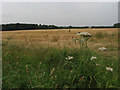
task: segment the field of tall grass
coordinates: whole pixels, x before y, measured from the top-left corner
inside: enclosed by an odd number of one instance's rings
[[[118,52],[118,48],[116,44],[117,42],[117,35],[114,31],[114,33],[107,33],[100,31],[102,32],[94,33],[91,38],[88,42],[88,47],[82,46],[78,44],[74,44],[73,38],[70,40],[62,34],[58,37],[55,33],[51,39],[47,35],[44,40],[49,40],[48,45],[46,45],[46,42],[38,44],[37,42],[32,43],[29,37],[29,41],[26,37],[25,42],[26,43],[17,40],[15,40],[7,39],[11,37],[4,37],[7,32],[3,32],[3,53],[2,55],[3,59],[3,63],[2,67],[3,71],[3,75],[2,79],[3,83],[2,85],[3,89],[14,88],[118,88],[119,84],[118,83],[118,58],[117,54]],[[102,52],[97,51],[99,46],[105,46],[107,47],[107,51],[100,51]],[[60,39],[61,39],[61,35],[66,39],[62,40],[65,41],[64,46]],[[110,40],[111,37],[114,43],[115,44],[109,42],[111,39]],[[76,35],[74,31],[73,33],[68,33],[68,34],[72,35],[70,34]],[[56,43],[57,43],[55,47],[55,44],[50,45],[51,43],[49,42]],[[66,44],[70,44],[66,42],[71,42],[70,46],[66,45]],[[66,31],[62,33],[67,33]],[[62,46],[60,46],[61,44],[62,43]],[[22,36],[24,35],[23,33]],[[59,43],[60,45],[57,44]]]

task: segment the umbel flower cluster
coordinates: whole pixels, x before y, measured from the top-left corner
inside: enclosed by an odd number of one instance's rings
[[[69,60],[73,59],[73,56],[69,56],[64,59]]]
[[[91,34],[87,32],[79,32],[76,34],[84,37],[91,37]]]
[[[91,60],[96,60],[98,58],[93,56],[92,55]]]
[[[113,70],[114,69],[110,67],[106,67],[106,71],[107,70],[112,72]]]

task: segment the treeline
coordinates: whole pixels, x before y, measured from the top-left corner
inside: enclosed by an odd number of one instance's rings
[[[13,24],[4,24],[0,25],[2,27],[2,31],[6,31],[17,30],[27,30],[40,29],[66,29],[79,28],[89,28],[88,26],[80,27],[70,26],[66,27],[68,26],[64,27],[66,26],[60,26],[50,25],[46,25],[42,24],[44,25],[40,24],[25,24],[19,23],[15,23]]]
[[[90,28],[117,28],[119,27],[111,26],[93,26]]]
[[[16,23],[14,24],[2,24],[2,31],[7,31],[11,30],[9,31],[14,30],[27,30],[40,29],[57,29],[57,26],[51,25],[43,25],[39,24],[41,25],[35,24],[26,24]]]
[[[50,25],[46,25],[42,24],[44,25],[40,24],[27,24],[17,23],[14,23],[10,24],[4,24],[0,25],[1,28],[2,26],[2,31],[7,31],[20,30],[27,30],[40,29],[70,29],[77,28],[75,29],[84,28],[90,28],[89,26],[80,27],[76,26],[60,26]],[[112,26],[91,26],[91,28],[115,28],[120,28],[120,23],[117,23]]]
[[[120,23],[116,23],[112,26],[91,26],[91,28],[120,28]]]

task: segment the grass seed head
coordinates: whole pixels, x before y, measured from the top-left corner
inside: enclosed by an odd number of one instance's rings
[[[54,73],[55,69],[56,68],[53,68],[50,74],[51,75]]]

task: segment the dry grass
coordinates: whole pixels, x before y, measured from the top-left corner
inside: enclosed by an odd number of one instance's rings
[[[6,31],[2,32],[3,37],[3,41],[11,40],[9,41],[14,42],[22,42],[26,43],[27,40],[27,43],[33,44],[34,43],[40,45],[38,44],[43,44],[55,46],[65,46],[63,45],[69,46],[71,47],[76,46],[76,47],[80,45],[78,44],[79,45],[74,45],[73,39],[79,38],[80,37],[76,35],[77,32],[81,32],[83,31],[87,32],[86,31],[92,34],[92,39],[89,41],[93,43],[89,43],[92,47],[101,46],[106,46],[107,44],[116,45],[114,46],[118,45],[117,42],[118,38],[117,33],[118,33],[118,29],[113,28],[110,28],[106,29],[71,29],[71,32],[69,32],[69,29],[61,29],[45,30],[25,30],[19,31],[21,30],[15,31]],[[102,36],[100,39],[98,35],[98,38],[94,35],[98,34],[101,33],[102,35]]]
[[[78,32],[90,32],[88,33],[92,34],[92,38],[89,40],[88,45],[91,49],[93,49],[97,51],[99,47],[103,46],[108,48],[110,52],[107,52],[108,57],[110,55],[114,55],[116,58],[118,54],[117,50],[118,48],[118,29],[116,28],[106,28],[98,29],[94,29],[88,28],[90,29],[71,29],[71,32],[69,32],[69,29],[57,29],[41,30],[26,30],[10,31],[6,31],[2,32],[2,40],[5,41],[15,42],[24,43],[32,47],[38,47],[38,49],[40,45],[46,46],[61,47],[67,46],[68,47],[72,48],[76,48],[80,47],[78,42],[76,45],[73,40],[74,39],[80,38],[81,37],[75,34]]]
[[[116,50],[118,47],[118,29],[116,28],[106,28],[98,29],[94,29],[88,28],[90,29],[71,29],[71,32],[69,32],[69,29],[57,29],[41,30],[26,30],[10,31],[6,31],[2,32],[2,37],[3,39],[1,40],[6,41],[10,40],[10,42],[16,42],[28,44],[32,47],[39,47],[41,45],[47,46],[62,47],[66,46],[72,48],[77,48],[79,47],[79,43],[75,44],[73,40],[74,39],[81,38],[75,34],[78,32],[90,32],[88,33],[92,34],[92,38],[89,41],[88,46],[93,49],[97,51],[99,46],[100,47],[102,46],[106,47],[111,50],[112,49],[113,49],[110,53],[109,51],[110,56],[113,55],[115,55],[117,58],[118,53],[117,55],[117,50]],[[95,36],[100,33],[101,34],[103,35],[100,38]]]
[[[90,29],[71,29],[71,32],[69,32],[69,29],[57,29],[41,30],[26,30],[10,31],[3,31],[2,34],[2,40],[5,41],[15,42],[24,43],[31,46],[32,47],[39,47],[41,45],[47,46],[62,47],[66,46],[72,48],[76,48],[80,47],[78,42],[76,45],[73,40],[74,39],[80,38],[81,37],[75,34],[78,32],[90,32],[88,33],[92,34],[92,38],[89,40],[88,45],[91,48],[97,51],[99,46],[100,47],[103,46],[108,48],[110,52],[108,53],[111,55],[115,55],[117,57],[118,53],[117,55],[118,41],[118,29],[116,28],[108,28],[96,29],[92,29],[88,28]]]

